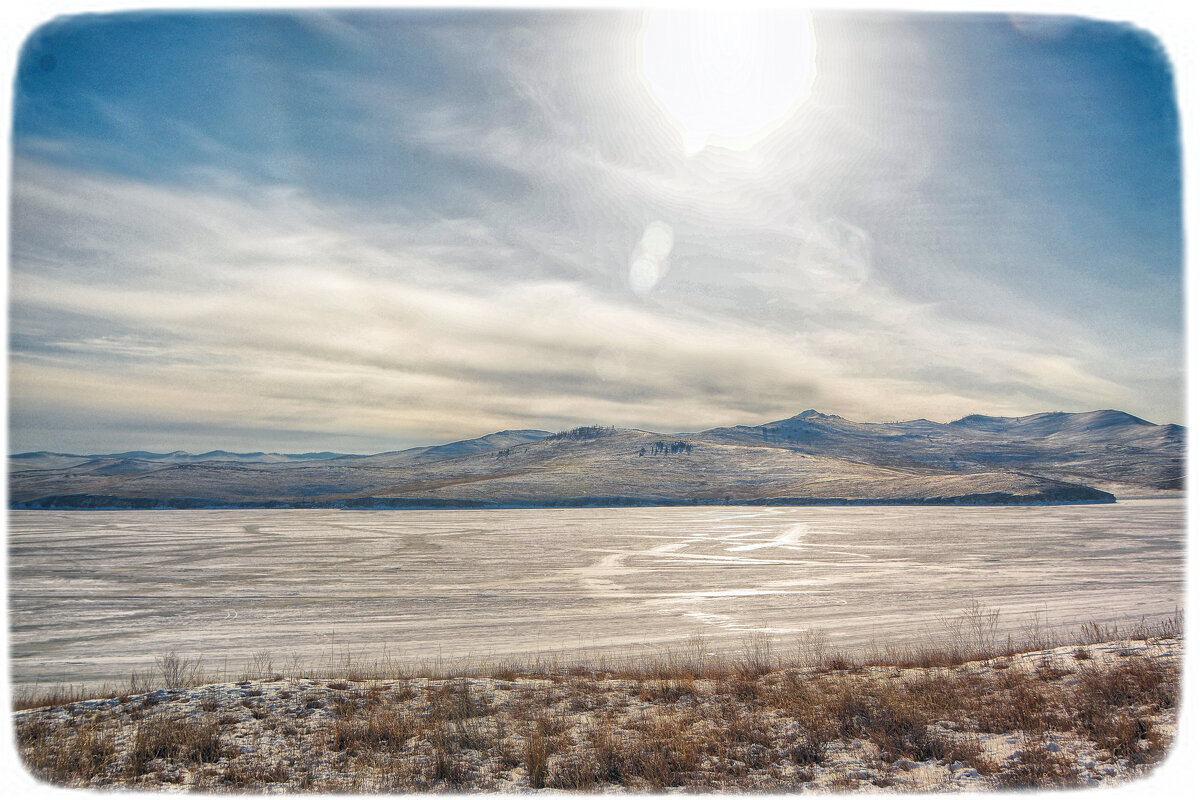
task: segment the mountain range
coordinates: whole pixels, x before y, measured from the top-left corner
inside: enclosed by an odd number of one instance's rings
[[[161,508],[246,507],[447,508],[717,504],[1022,504],[1113,501],[1117,498],[1177,491],[1184,487],[1184,428],[1176,424],[1156,425],[1123,412],[1045,413],[1013,418],[973,415],[945,424],[922,419],[900,422],[863,423],[809,410],[790,418],[755,426],[720,427],[698,432],[668,434],[593,425],[557,433],[539,430],[504,431],[448,444],[366,455],[323,452],[299,454],[210,452],[201,454],[133,451],[113,454],[22,453],[9,456],[9,495],[12,508]]]

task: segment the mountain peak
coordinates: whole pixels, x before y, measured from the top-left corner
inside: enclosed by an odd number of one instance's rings
[[[1105,424],[1119,424],[1152,425],[1153,423],[1123,411],[1108,409],[1103,410],[1099,410],[1078,415],[1082,419],[1086,419],[1090,422]]]
[[[950,424],[954,424],[965,425],[981,423],[992,423],[1004,421],[1009,418],[992,416],[980,414],[971,414],[952,421]]]
[[[814,409],[808,409],[793,417],[792,419],[808,420],[813,419],[841,419],[839,416],[835,415],[826,414],[819,412]]]

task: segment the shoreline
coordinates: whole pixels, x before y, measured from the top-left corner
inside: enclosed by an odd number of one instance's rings
[[[340,500],[223,503],[194,498],[126,498],[90,495],[64,495],[10,503],[9,511],[58,510],[63,511],[152,510],[232,510],[327,509],[350,510],[543,510],[585,508],[805,507],[874,506],[907,507],[943,506],[948,507],[1047,506],[1113,504],[1123,499],[1145,499],[1141,498],[1120,498],[1107,492],[1090,490],[1095,493],[1064,499],[1037,495],[1023,496],[1000,492],[943,497],[875,498],[848,498],[786,497],[731,500],[700,498],[578,497],[552,501],[525,502],[444,500],[425,498],[385,498],[371,497]]]

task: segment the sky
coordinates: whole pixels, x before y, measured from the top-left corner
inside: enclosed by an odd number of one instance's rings
[[[9,298],[9,450],[93,453],[146,449],[376,452],[479,436],[496,430],[605,424],[668,432],[778,420],[811,408],[865,422],[1118,408],[1157,423],[1184,422],[1184,309],[1179,125],[1172,65],[1154,35],[1125,24],[1071,17],[881,12],[766,12],[704,19],[670,11],[413,10],[129,13],[58,18],[29,34],[14,81]]]

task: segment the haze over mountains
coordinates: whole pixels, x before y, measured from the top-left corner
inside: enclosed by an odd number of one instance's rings
[[[1183,489],[1185,429],[1177,425],[1156,425],[1120,411],[1036,414],[1015,419],[972,415],[946,424],[922,420],[865,424],[810,410],[790,418],[755,426],[721,427],[694,433],[661,433],[596,426],[558,433],[536,430],[504,431],[460,442],[370,455],[207,452],[203,454],[130,452],[101,455],[26,453],[9,456],[10,505],[15,508],[369,507],[537,507],[601,505],[890,503],[895,504],[1025,504],[1059,502],[1110,502],[1119,497]]]

